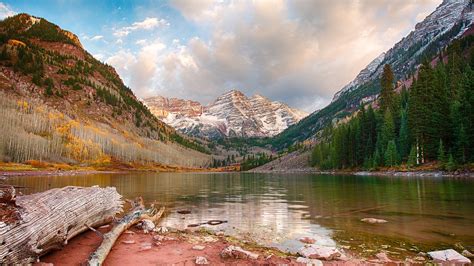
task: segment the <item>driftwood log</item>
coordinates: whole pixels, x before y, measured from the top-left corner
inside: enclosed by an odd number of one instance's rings
[[[60,248],[72,238],[90,227],[97,226],[110,222],[114,216],[122,210],[123,201],[114,187],[101,188],[97,187],[81,188],[83,187],[68,187],[52,189],[44,192],[29,195],[13,197],[14,201],[12,206],[16,208],[17,220],[0,221],[0,264],[34,263],[40,256],[54,249]],[[4,199],[12,199],[10,190],[2,194]]]
[[[132,203],[132,207],[131,211],[118,222],[114,226],[109,232],[103,235],[103,239],[101,245],[90,256],[88,261],[88,265],[94,265],[92,266],[102,265],[113,246],[122,233],[140,221],[147,219],[155,222],[163,215],[165,208],[163,207],[158,211],[153,207],[146,209],[142,198],[139,198]]]

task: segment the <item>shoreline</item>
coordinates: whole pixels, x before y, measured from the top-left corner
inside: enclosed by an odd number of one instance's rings
[[[285,252],[272,247],[257,244],[251,240],[246,240],[227,235],[222,232],[213,232],[206,230],[179,230],[172,228],[156,226],[163,231],[146,233],[138,226],[134,226],[122,234],[115,243],[104,264],[109,265],[197,265],[197,258],[205,258],[206,263],[212,265],[295,265],[333,265],[390,264],[395,265],[407,263],[412,264],[418,264],[435,263],[426,253],[420,252],[415,255],[407,255],[400,258],[393,257],[391,253],[385,250],[379,250],[376,254],[364,255],[339,245],[334,249],[341,253],[337,256],[328,255],[328,251],[320,253],[322,257],[314,258],[310,255],[304,255],[304,250],[297,253]],[[111,223],[97,228],[97,232],[87,231],[77,236],[61,249],[49,253],[42,256],[36,265],[44,265],[45,263],[62,264],[66,261],[68,265],[82,265],[93,251],[101,244],[101,235],[111,230]],[[225,249],[238,247],[241,251],[226,253]],[[306,244],[303,249],[311,250],[314,244]],[[325,245],[320,247],[325,249]]]
[[[275,174],[310,174],[333,175],[343,175],[366,176],[376,176],[399,177],[441,177],[464,178],[474,178],[474,172],[460,172],[456,173],[437,170],[429,171],[425,170],[413,171],[397,171],[393,170],[381,171],[323,171],[312,168],[301,168],[299,169],[285,169],[265,170],[247,171],[248,173]]]

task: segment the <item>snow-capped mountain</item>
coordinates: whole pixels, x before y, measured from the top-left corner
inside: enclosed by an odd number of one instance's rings
[[[396,44],[389,50],[376,58],[356,76],[356,78],[335,94],[333,101],[337,100],[341,95],[354,90],[360,86],[379,77],[385,64],[391,64],[397,78],[403,78],[404,74],[409,72],[420,63],[420,56],[426,49],[438,49],[443,47],[453,39],[460,36],[467,30],[474,20],[474,4],[469,0],[444,0],[441,5],[421,22],[416,25],[414,30]]]
[[[190,135],[209,138],[230,137],[262,137],[273,136],[281,132],[289,126],[297,122],[307,115],[307,113],[291,108],[285,104],[270,100],[260,95],[255,95],[252,97],[248,97],[238,90],[232,90],[220,96],[208,106],[203,106],[198,102],[173,98],[167,98],[159,96],[144,99],[145,103],[153,113],[163,121],[180,131]]]

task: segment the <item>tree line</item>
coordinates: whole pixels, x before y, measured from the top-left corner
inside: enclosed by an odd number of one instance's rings
[[[377,104],[360,105],[360,110],[346,123],[335,126],[331,125],[323,130],[320,136],[320,141],[313,149],[311,159],[312,165],[324,169],[336,169],[353,168],[374,169],[380,167],[392,167],[404,164],[412,167],[430,162],[437,162],[440,169],[452,170],[474,161],[474,54],[472,46],[474,36],[470,36],[455,41],[432,60],[425,60],[413,76],[413,82],[408,90],[403,85],[400,91],[395,90],[393,72],[390,65],[385,65],[380,80],[381,89]]]

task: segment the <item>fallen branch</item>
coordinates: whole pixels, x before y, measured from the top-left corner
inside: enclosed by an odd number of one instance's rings
[[[94,266],[103,264],[106,258],[116,241],[120,236],[121,234],[132,226],[136,224],[141,220],[148,219],[154,222],[160,218],[164,212],[164,206],[158,211],[154,208],[146,209],[143,202],[143,198],[138,198],[132,205],[132,210],[116,224],[114,226],[109,232],[103,235],[103,239],[101,245],[97,248],[95,252],[91,254],[88,261],[88,265],[94,265]]]
[[[5,198],[10,201],[9,208],[13,208],[12,215],[17,215],[17,219],[5,219],[0,222],[0,264],[23,264],[35,262],[38,257],[54,249],[62,248],[70,239],[84,231],[88,230],[86,224],[90,226],[98,226],[110,222],[113,217],[122,210],[123,201],[114,187],[101,188],[97,187],[70,187],[52,189],[47,191],[30,195],[13,197],[10,189],[1,189]]]

